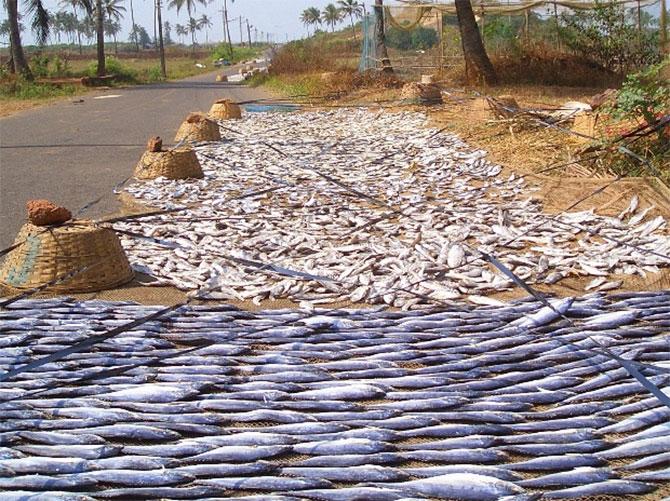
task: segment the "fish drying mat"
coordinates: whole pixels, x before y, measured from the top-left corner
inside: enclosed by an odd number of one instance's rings
[[[552,225],[553,212],[545,212],[534,181],[503,172],[501,167],[486,161],[486,152],[474,149],[455,136],[426,128],[427,116],[419,112],[387,113],[352,109],[294,114],[258,113],[226,126],[228,141],[195,147],[205,174],[204,180],[183,182],[156,180],[126,188],[139,202],[162,208],[188,205],[194,208],[179,215],[121,224],[117,228],[160,238],[181,248],[169,249],[143,241],[124,238],[124,245],[143,270],[155,275],[160,283],[188,290],[218,283],[223,289],[211,297],[259,303],[267,299],[286,299],[313,304],[383,302],[396,308],[424,307],[441,301],[473,299],[515,288],[511,281],[479,260],[459,269],[466,260],[464,246],[482,248],[531,283],[551,285],[568,276],[594,276],[587,268],[602,267],[605,274],[650,276],[658,273],[665,260],[624,246],[616,248],[596,238],[584,238],[577,227],[602,228],[619,240],[638,234],[631,243],[662,255],[670,252],[666,219],[651,211],[644,200],[617,222],[590,212],[591,200],[559,219],[568,226]],[[251,271],[221,259],[221,255],[245,259],[333,279],[331,285]],[[391,212],[400,206],[405,214],[396,215]],[[548,226],[534,228],[545,217]],[[434,277],[440,270],[446,274],[437,281]],[[511,239],[520,239],[512,245],[503,245]],[[219,269],[206,266],[216,261]],[[611,280],[602,286],[613,287]]]
[[[0,467],[14,468],[15,475],[0,478],[0,489],[47,491],[56,489],[99,498],[134,499],[150,495],[170,499],[234,496],[250,493],[270,501],[280,493],[289,499],[344,500],[345,487],[359,489],[374,482],[381,500],[421,496],[422,482],[445,473],[475,473],[481,477],[468,477],[481,500],[526,492],[557,493],[562,487],[542,485],[552,473],[570,474],[580,467],[594,468],[601,481],[578,475],[571,481],[589,494],[586,499],[609,499],[595,493],[637,491],[636,499],[659,499],[668,493],[667,481],[651,479],[665,470],[662,456],[670,451],[666,428],[670,412],[625,374],[613,360],[566,349],[565,341],[590,348],[595,337],[615,354],[636,353],[638,362],[659,366],[670,362],[667,328],[670,297],[668,292],[612,295],[592,294],[570,303],[555,302],[577,325],[568,327],[539,303],[526,301],[499,307],[438,309],[427,314],[375,311],[310,312],[291,310],[249,313],[224,305],[189,306],[59,361],[67,370],[44,366],[0,384],[4,453],[26,457],[0,460]],[[4,335],[0,355],[0,373],[73,344],[159,310],[127,303],[79,302],[61,298],[45,301],[19,301],[0,313]],[[122,364],[129,369],[83,383],[72,381]],[[308,467],[330,466],[335,461],[352,461],[356,466],[310,471]],[[81,441],[81,446],[48,446],[43,441],[64,439]],[[663,391],[670,391],[668,374],[652,376]],[[451,499],[446,481],[441,494],[425,498]],[[159,365],[146,364],[155,357],[163,359]],[[31,394],[47,387],[48,393]]]

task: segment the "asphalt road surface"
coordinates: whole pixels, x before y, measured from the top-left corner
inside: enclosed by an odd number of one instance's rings
[[[114,213],[119,205],[112,191],[113,187],[131,174],[145,147],[148,137],[159,135],[166,145],[172,144],[177,128],[190,111],[208,111],[214,100],[226,98],[239,101],[265,97],[261,90],[234,84],[215,83],[215,72],[188,79],[158,84],[94,92],[49,106],[26,111],[0,120],[0,248],[10,245],[26,217],[25,202],[31,199],[48,199],[75,212],[90,201],[102,196],[102,200],[84,214],[86,218]],[[225,73],[234,74],[237,68],[231,67]]]

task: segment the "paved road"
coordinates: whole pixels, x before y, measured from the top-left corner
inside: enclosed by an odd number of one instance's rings
[[[25,202],[30,199],[49,199],[74,211],[93,199],[104,195],[103,200],[85,214],[92,217],[114,212],[118,206],[115,196],[110,192],[114,186],[130,175],[150,136],[160,135],[168,145],[172,143],[176,129],[190,111],[207,111],[215,100],[225,98],[241,101],[263,97],[262,91],[233,84],[215,83],[215,72],[179,81],[121,89],[113,89],[84,95],[82,103],[76,104],[69,100],[50,106],[27,111],[11,117],[0,119],[0,248],[10,245],[25,219]],[[228,74],[234,73],[236,68],[230,68]]]

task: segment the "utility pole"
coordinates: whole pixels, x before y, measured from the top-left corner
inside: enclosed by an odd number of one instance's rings
[[[224,9],[220,9],[219,12],[221,13],[222,19],[222,23],[223,39],[223,43],[226,43],[227,39],[226,38],[225,16],[225,11]]]
[[[162,14],[161,7],[161,0],[156,0],[156,10],[158,29],[158,34],[159,48],[161,71],[162,78],[166,78],[166,65],[164,45],[163,34]]]
[[[244,46],[243,24],[243,20],[241,15],[239,18],[240,40],[240,45],[241,47]]]
[[[227,0],[224,0],[224,10],[225,28],[227,36],[228,43],[230,55],[232,60],[233,55],[233,51],[232,44],[229,27],[228,19]]]
[[[247,18],[246,23],[247,30],[248,42],[249,48],[253,47],[252,46],[251,35],[249,20]]]

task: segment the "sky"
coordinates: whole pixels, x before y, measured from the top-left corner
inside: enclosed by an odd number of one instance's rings
[[[299,20],[301,12],[310,6],[321,9],[330,3],[336,3],[336,0],[233,0],[228,0],[228,17],[231,22],[231,34],[234,43],[239,42],[240,34],[238,17],[242,16],[258,29],[259,37],[261,32],[274,34],[274,41],[281,42],[290,39],[296,39],[306,35],[306,29]],[[209,33],[209,40],[221,40],[223,31],[222,18],[223,0],[213,0],[208,6],[197,3],[194,17],[198,18],[204,13],[212,20],[213,26]],[[153,0],[133,0],[136,23],[144,27],[151,36],[153,31]],[[178,16],[176,11],[163,9],[163,21],[168,21],[172,24],[186,24],[189,17],[184,7]],[[123,35],[119,38],[126,40],[131,26],[129,4],[131,0],[125,0],[126,11],[125,16],[121,21],[123,28]],[[43,0],[46,7],[53,12],[60,10],[58,0]],[[25,44],[33,43],[33,37],[28,28],[30,23],[23,21],[27,28],[22,37]],[[205,42],[205,32],[197,34],[199,42]],[[19,0],[23,13],[27,4],[26,0]],[[6,19],[6,13],[3,8],[0,20]],[[365,0],[368,7],[373,4],[373,0]],[[177,38],[173,31],[172,38]],[[168,0],[163,0],[164,5]]]

